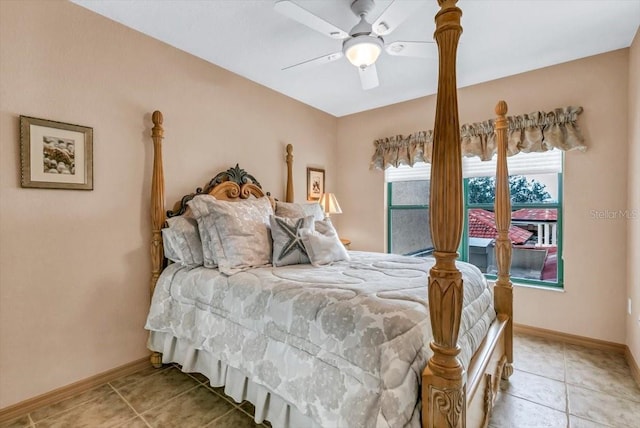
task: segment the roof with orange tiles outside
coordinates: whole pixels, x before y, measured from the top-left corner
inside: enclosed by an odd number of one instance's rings
[[[545,221],[557,221],[557,209],[533,208],[524,208],[512,212],[512,220],[522,220]]]
[[[494,213],[483,209],[469,209],[469,236],[479,238],[489,238],[494,239],[497,235],[497,231],[495,223],[495,217]],[[533,233],[516,226],[511,226],[509,230],[509,237],[514,244],[524,244],[533,234]]]

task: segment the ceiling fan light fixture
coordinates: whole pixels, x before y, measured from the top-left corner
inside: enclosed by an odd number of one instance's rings
[[[343,51],[350,63],[359,68],[365,68],[375,63],[379,56],[382,50],[383,44],[382,40],[378,37],[367,35],[360,35],[346,40],[343,45]]]

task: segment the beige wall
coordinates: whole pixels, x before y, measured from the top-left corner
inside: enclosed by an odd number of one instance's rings
[[[58,1],[0,2],[0,408],[2,408],[146,356],[144,325],[148,305],[149,257],[149,200],[152,157],[150,113],[157,108],[165,113],[165,150],[166,198],[172,202],[236,162],[253,174],[276,196],[283,196],[285,184],[284,145],[294,143],[296,200],[304,200],[305,165],[327,168],[327,186],[333,186],[337,119],[239,77],[72,4]],[[19,179],[18,118],[20,114],[94,127],[94,191],[21,189]]]
[[[171,202],[237,161],[277,197],[283,195],[285,178],[283,154],[285,144],[294,143],[296,200],[305,198],[306,165],[327,168],[327,189],[334,189],[345,213],[335,218],[341,234],[351,239],[353,249],[383,251],[385,245],[384,174],[368,170],[374,138],[432,128],[436,98],[429,97],[338,119],[324,114],[69,3],[44,1],[22,2],[0,1],[0,373],[0,408],[146,356],[143,326],[148,303],[149,253],[148,197],[151,171],[150,114],[155,108],[164,111],[166,134],[164,147],[167,199]],[[622,50],[460,90],[461,123],[490,118],[497,98],[506,98],[514,114],[578,103],[586,109],[579,120],[590,148],[586,153],[567,153],[565,173],[565,293],[525,288],[516,288],[516,322],[617,342],[625,342],[625,284],[634,300],[635,316],[640,315],[640,226],[625,220],[593,220],[591,210],[638,209],[640,156],[638,90],[639,36],[630,51]],[[89,192],[19,188],[18,116],[22,114],[94,127],[95,190]],[[640,327],[628,316],[626,340],[640,361]],[[627,228],[634,234],[625,256]]]
[[[627,207],[632,217],[628,221],[629,225],[628,240],[628,291],[627,296],[632,299],[632,315],[627,315],[627,342],[636,362],[640,365],[640,29],[636,34],[630,50],[629,83],[629,154],[628,175],[629,187]]]
[[[572,152],[566,154],[564,176],[564,234],[565,292],[519,287],[515,290],[514,319],[518,323],[621,343],[625,343],[626,247],[627,219],[597,220],[592,217],[592,211],[625,209],[627,205],[627,122],[628,64],[629,50],[625,49],[461,89],[459,93],[460,123],[480,121],[494,116],[494,106],[499,99],[507,100],[511,115],[572,105],[582,105],[585,111],[578,120],[590,149],[586,153]],[[344,213],[341,218],[341,235],[351,237],[353,249],[380,251],[385,249],[384,177],[382,172],[368,170],[373,151],[372,140],[379,138],[433,128],[435,96],[420,99],[341,118],[338,124],[338,178],[341,184],[339,196]]]

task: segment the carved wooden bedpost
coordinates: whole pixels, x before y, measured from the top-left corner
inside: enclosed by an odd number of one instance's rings
[[[292,166],[293,158],[292,151],[293,149],[292,144],[287,144],[286,149],[287,176],[286,193],[285,198],[285,202],[293,202],[294,200],[293,178],[292,173]]]
[[[464,427],[466,423],[466,374],[457,356],[461,350],[457,344],[463,300],[463,285],[462,276],[455,264],[462,231],[463,211],[462,194],[461,150],[457,100],[456,75],[456,54],[458,42],[462,29],[460,22],[462,11],[456,7],[457,0],[438,0],[441,9],[435,17],[436,23],[435,37],[439,51],[439,74],[431,173],[430,224],[436,262],[429,275],[428,293],[430,314],[433,336],[430,346],[434,353],[423,373],[422,394],[423,411],[422,416],[423,427],[441,428],[448,427]]]
[[[151,247],[152,273],[150,285],[151,294],[153,294],[158,278],[162,270],[164,261],[163,244],[161,230],[165,221],[165,213],[164,182],[162,152],[163,126],[162,128],[163,118],[161,111],[155,111],[152,116],[152,120],[154,125],[152,129],[152,136],[154,148],[154,157],[152,183],[151,206],[151,216],[152,236]],[[159,367],[162,365],[161,354],[157,352],[153,352],[150,358],[151,364],[155,367]]]
[[[507,316],[508,320],[505,329],[505,352],[507,359],[502,375],[503,379],[508,379],[513,372],[513,343],[512,339],[513,325],[513,288],[510,279],[510,272],[512,244],[508,234],[511,222],[511,206],[508,169],[507,164],[507,131],[508,125],[506,117],[508,109],[506,102],[501,101],[496,105],[495,112],[498,116],[495,121],[495,129],[497,145],[496,191],[494,208],[498,235],[496,241],[496,259],[498,270],[498,276],[494,290],[494,303],[498,316]]]

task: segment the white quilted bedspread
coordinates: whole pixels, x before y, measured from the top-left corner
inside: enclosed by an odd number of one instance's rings
[[[157,284],[146,326],[148,330],[168,333],[191,344],[244,373],[253,381],[270,389],[323,427],[420,426],[419,383],[422,371],[430,355],[431,329],[427,304],[427,274],[434,262],[431,258],[416,258],[376,253],[350,252],[351,260],[323,267],[304,265],[258,268],[228,276],[207,268],[187,269],[174,264],[165,269]],[[495,316],[492,292],[481,273],[473,265],[458,263],[464,279],[464,306],[459,339],[461,361],[466,366]]]

